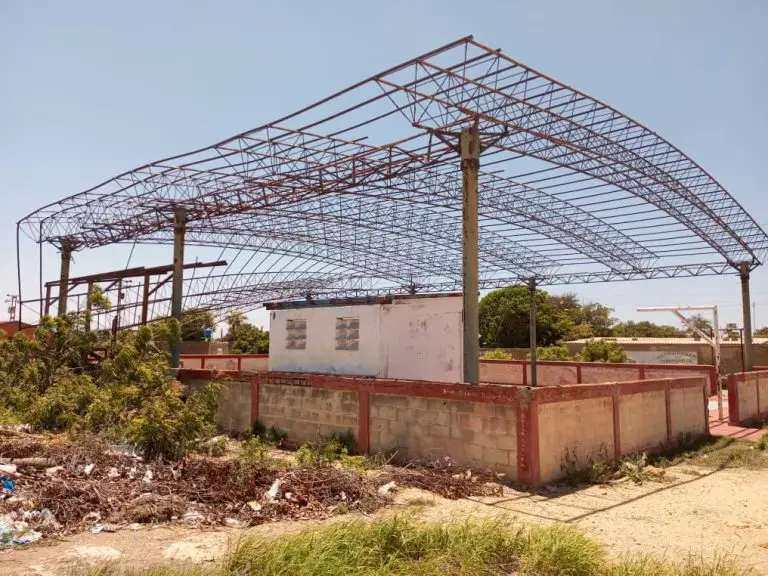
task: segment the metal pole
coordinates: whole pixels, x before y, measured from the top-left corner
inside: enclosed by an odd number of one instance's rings
[[[90,331],[91,327],[92,298],[93,294],[94,284],[93,280],[88,282],[87,293],[85,311],[85,326],[84,328],[86,332]]]
[[[537,330],[536,315],[537,311],[536,294],[536,279],[532,277],[529,281],[530,296],[531,298],[529,323],[530,331],[530,357],[531,379],[531,386],[536,387],[537,385],[537,358],[536,354],[537,340]]]
[[[464,335],[463,342],[464,354],[463,363],[464,381],[476,385],[479,381],[479,306],[478,302],[479,290],[478,259],[478,179],[480,148],[479,133],[477,125],[462,128],[460,136],[460,149],[463,180],[462,184],[463,216],[463,297]]]
[[[752,333],[751,310],[751,303],[749,279],[750,279],[749,263],[743,261],[740,266],[740,272],[742,295],[743,317],[744,339],[744,347],[745,371],[750,373],[753,369],[752,350]]]
[[[184,256],[184,241],[186,226],[186,210],[182,207],[176,207],[174,210],[174,246],[172,288],[172,294],[171,311],[172,317],[181,323],[182,319],[183,276]],[[171,368],[178,368],[180,361],[180,341],[173,342],[171,353]]]
[[[718,417],[721,422],[724,418],[723,397],[723,376],[721,373],[721,362],[720,339],[719,317],[717,305],[712,307],[713,319],[713,346],[715,358],[714,359],[714,363],[716,368],[717,382],[717,391]]]
[[[66,314],[67,310],[67,306],[71,257],[74,246],[74,242],[68,238],[64,238],[61,243],[61,264],[59,284],[58,311],[58,316],[62,316]]]
[[[146,326],[148,319],[148,313],[149,291],[149,285],[150,277],[148,273],[144,277],[143,292],[142,301],[141,324]]]

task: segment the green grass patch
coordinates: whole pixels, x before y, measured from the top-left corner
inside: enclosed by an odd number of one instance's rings
[[[743,576],[749,574],[728,559],[717,559],[713,562],[692,558],[677,564],[650,557],[627,558],[611,562],[601,546],[570,525],[558,524],[545,527],[522,528],[500,520],[491,520],[480,523],[418,524],[408,517],[391,517],[370,522],[360,521],[339,524],[274,539],[244,538],[217,567],[177,570],[170,568],[127,572],[108,566],[96,570],[76,573],[80,576],[324,576],[344,574],[350,576],[473,576],[477,575],[492,576],[662,576]]]
[[[742,468],[755,470],[768,468],[768,441],[754,442],[726,437],[710,437],[702,438],[684,446],[680,451],[673,455],[660,456],[653,459],[653,464],[660,467],[664,467],[684,463],[713,469],[736,468]]]

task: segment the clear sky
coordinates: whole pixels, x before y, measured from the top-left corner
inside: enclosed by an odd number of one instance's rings
[[[716,177],[764,227],[768,229],[768,189],[765,178],[768,161],[768,0],[649,0],[630,2],[583,0],[533,1],[302,1],[284,2],[228,1],[52,1],[0,0],[0,296],[16,292],[15,221],[43,204],[83,190],[121,172],[156,159],[197,148],[270,121],[363,78],[440,45],[469,34],[523,62],[616,107],[669,139]],[[633,310],[642,305],[719,304],[724,321],[740,322],[740,291],[737,277],[709,277],[569,287],[584,300],[596,300],[613,307],[622,319],[648,319],[672,323],[672,315],[641,315]],[[768,325],[768,270],[754,272],[752,286],[757,325]],[[83,267],[75,257],[73,273],[81,274],[125,266],[126,255],[107,254]],[[23,251],[25,289],[37,296],[37,252],[28,241]],[[46,280],[58,275],[57,254],[48,248],[44,264]],[[156,255],[158,263],[172,261],[170,253]]]

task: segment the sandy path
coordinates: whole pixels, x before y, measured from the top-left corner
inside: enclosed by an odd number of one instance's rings
[[[649,482],[639,486],[628,482],[608,487],[594,486],[578,490],[552,489],[535,494],[506,490],[503,497],[473,500],[447,501],[413,489],[399,492],[397,502],[405,505],[415,499],[435,503],[418,510],[421,518],[432,521],[503,516],[525,523],[569,522],[581,527],[608,547],[612,554],[652,553],[674,559],[690,554],[710,556],[716,553],[736,555],[745,565],[754,567],[758,572],[768,574],[768,471],[726,470],[716,472],[684,466],[672,472],[673,481],[668,483]],[[174,560],[180,561],[211,562],[220,557],[231,543],[242,536],[242,531],[227,529],[197,529],[181,527],[158,527],[134,532],[127,530],[112,534],[80,534],[64,540],[0,555],[0,575],[29,575],[52,576],[66,573],[73,563],[108,560],[139,566]],[[246,533],[273,536],[306,528],[313,524],[306,522],[284,522],[249,529]],[[343,516],[330,521],[344,521]]]

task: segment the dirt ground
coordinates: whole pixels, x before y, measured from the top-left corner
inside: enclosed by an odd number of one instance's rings
[[[669,470],[670,482],[647,482],[641,486],[628,482],[607,486],[593,486],[574,490],[566,487],[546,488],[536,493],[522,492],[506,489],[503,497],[449,501],[415,489],[408,489],[397,493],[395,511],[407,509],[427,521],[439,522],[502,516],[526,524],[566,522],[579,526],[605,545],[613,555],[650,553],[676,560],[689,554],[710,557],[716,553],[737,556],[745,566],[751,566],[759,573],[768,573],[768,470],[729,469],[716,471],[684,465]],[[68,573],[75,564],[113,561],[136,567],[173,561],[203,563],[212,562],[223,555],[230,544],[243,535],[243,530],[160,526],[133,531],[127,529],[116,533],[80,534],[60,540],[48,540],[29,548],[0,552],[0,575],[54,576]],[[321,524],[303,521],[274,523],[250,529],[245,533],[271,537]],[[321,523],[344,521],[350,516],[340,516]],[[381,513],[392,514],[392,508]]]

